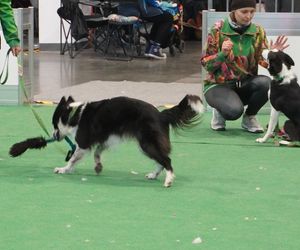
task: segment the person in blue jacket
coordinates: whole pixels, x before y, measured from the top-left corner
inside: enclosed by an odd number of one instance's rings
[[[160,2],[156,0],[139,0],[139,6],[141,14],[141,18],[145,20],[153,23],[149,36],[149,43],[147,47],[146,46],[145,56],[150,57],[156,59],[166,59],[166,54],[162,52],[162,48],[168,47],[172,27],[173,23],[173,16],[169,12],[165,11],[161,8]]]

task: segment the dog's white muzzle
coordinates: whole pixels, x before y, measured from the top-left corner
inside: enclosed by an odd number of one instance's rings
[[[62,136],[59,130],[55,130],[53,133],[53,138],[58,141],[60,141],[65,137],[63,136]]]

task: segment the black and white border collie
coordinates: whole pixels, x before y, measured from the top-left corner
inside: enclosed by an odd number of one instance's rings
[[[299,139],[300,131],[300,87],[296,75],[292,72],[291,67],[294,66],[294,62],[291,57],[287,54],[281,51],[270,51],[267,56],[269,64],[268,70],[273,79],[272,80],[269,92],[269,97],[271,105],[271,113],[267,131],[264,137],[256,139],[256,141],[261,143],[266,142],[268,138],[272,136],[273,131],[278,123],[280,111],[290,120],[286,124],[288,125],[287,128],[290,128],[290,131],[296,131],[296,136],[292,139],[297,140],[297,136]]]
[[[74,166],[84,155],[89,150],[94,149],[95,170],[98,175],[102,171],[101,156],[102,151],[119,142],[125,139],[132,138],[136,139],[141,149],[146,155],[157,163],[157,169],[147,175],[146,178],[155,180],[164,168],[166,171],[166,177],[164,183],[165,188],[171,186],[174,178],[173,170],[169,156],[171,148],[169,136],[169,126],[176,128],[180,128],[187,127],[195,121],[203,111],[203,104],[199,96],[191,95],[186,95],[178,105],[160,112],[152,105],[143,101],[126,97],[117,97],[94,102],[81,103],[75,102],[72,97],[66,98],[62,97],[53,115],[54,137],[57,140],[61,140],[68,135],[74,135],[76,143],[76,150],[66,166],[59,168],[55,168],[54,172],[60,174],[69,173],[74,170]]]

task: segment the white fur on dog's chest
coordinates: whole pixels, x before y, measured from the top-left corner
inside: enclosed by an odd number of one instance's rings
[[[296,78],[296,77],[295,73],[291,70],[290,70],[284,65],[283,64],[283,68],[282,70],[279,74],[279,76],[283,78],[283,81],[279,84],[281,85],[286,84],[290,84],[292,80]]]
[[[58,128],[62,136],[63,134],[64,136],[67,135],[72,134],[70,135],[75,135],[78,128],[78,126],[73,127],[68,125],[64,125],[60,119],[58,123]]]
[[[119,144],[123,142],[124,138],[117,135],[113,135],[115,134],[111,135],[110,135],[106,141],[104,142],[104,146],[108,148],[111,148],[118,145]]]

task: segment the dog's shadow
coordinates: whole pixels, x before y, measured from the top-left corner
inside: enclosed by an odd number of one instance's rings
[[[130,170],[131,169],[120,169],[122,170],[105,168],[100,174],[96,174],[92,168],[88,168],[87,164],[79,165],[73,173],[65,174],[55,174],[53,171],[53,167],[39,167],[40,162],[36,162],[35,164],[28,162],[21,164],[14,164],[14,159],[8,158],[3,158],[0,174],[0,178],[3,182],[20,183],[27,183],[36,184],[47,183],[56,181],[59,183],[72,182],[76,182],[87,185],[106,185],[127,187],[150,187],[163,185],[165,174],[163,173],[155,180],[149,180],[144,176],[151,171],[145,172],[148,170],[143,169],[143,172]]]
[[[124,187],[145,187],[145,188],[157,186],[162,186],[164,181],[164,173],[155,180],[149,180],[144,176],[148,173],[144,172],[139,172],[119,170],[108,170],[110,169],[104,170],[99,174],[93,173],[92,171],[77,169],[74,173],[68,174],[55,174],[54,178],[58,178],[61,182],[78,182],[85,185],[109,186]]]

